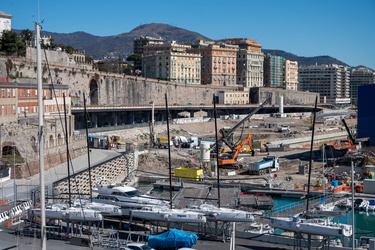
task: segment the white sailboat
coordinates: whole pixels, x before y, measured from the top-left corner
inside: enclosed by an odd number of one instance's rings
[[[116,217],[121,216],[123,215],[121,211],[120,207],[115,205],[102,203],[94,202],[90,202],[89,200],[85,200],[81,199],[82,200],[78,200],[74,201],[74,207],[82,207],[100,212],[103,216],[114,216]]]
[[[102,221],[103,217],[99,211],[94,210],[81,207],[72,207],[68,208],[68,207],[61,204],[53,204],[49,206],[46,206],[45,211],[45,219],[54,219],[68,221]],[[41,217],[41,208],[35,209],[29,209],[28,214],[30,219],[36,216]]]
[[[207,220],[213,221],[234,222],[254,222],[254,216],[250,213],[245,211],[220,207],[220,208],[217,207],[213,205],[208,204],[204,204],[194,208],[189,208],[190,211],[198,212],[202,213],[206,216]]]
[[[296,217],[271,217],[269,220],[269,225],[273,227],[295,232],[302,233],[317,235],[330,236],[344,236],[348,237],[348,236],[352,235],[352,226],[350,225],[331,222],[329,219],[303,219]]]
[[[181,223],[206,223],[206,218],[203,213],[198,212],[190,211],[186,209],[171,209],[165,206],[145,206],[142,210],[132,210],[130,214],[134,217],[139,218],[156,221],[176,222]]]

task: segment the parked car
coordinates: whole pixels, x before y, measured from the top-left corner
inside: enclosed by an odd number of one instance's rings
[[[148,246],[142,243],[128,243],[126,246],[126,248],[134,250],[155,250],[155,249]]]

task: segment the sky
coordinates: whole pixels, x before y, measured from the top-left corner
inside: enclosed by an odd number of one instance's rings
[[[234,1],[212,0],[192,0],[188,1],[168,0],[157,1],[153,0],[131,1],[125,0],[0,0],[0,11],[12,15],[12,29],[34,29],[34,22],[42,22],[42,29],[49,32],[68,33],[83,31],[98,36],[110,36],[128,32],[140,25],[151,23],[164,23],[199,33],[211,39],[236,38],[241,37],[255,39],[261,44],[263,49],[280,49],[301,56],[313,56],[328,55],[338,59],[351,66],[365,65],[375,70],[375,0],[241,0]]]

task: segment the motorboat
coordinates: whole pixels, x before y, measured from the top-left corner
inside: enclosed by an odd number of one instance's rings
[[[103,203],[120,206],[122,208],[131,208],[140,209],[146,205],[166,206],[170,203],[144,194],[135,188],[130,186],[125,185],[117,186],[108,180],[104,179],[100,179],[96,184],[97,189],[92,190],[97,193],[98,193],[97,197],[93,198],[92,201],[95,202]],[[104,180],[107,184],[107,186],[101,184]]]
[[[203,204],[197,207],[189,207],[188,209],[191,211],[203,213],[206,216],[207,220],[215,221],[234,222],[253,222],[254,220],[254,216],[250,213],[245,211],[227,208],[219,208],[213,205],[207,204]]]
[[[131,213],[132,216],[138,218],[157,221],[177,222],[180,223],[206,223],[206,218],[203,213],[198,212],[190,211],[186,209],[171,209],[165,206],[146,206],[139,210],[132,210]]]
[[[345,236],[347,237],[352,235],[352,227],[351,225],[335,223],[330,221],[329,219],[304,219],[297,217],[270,217],[269,220],[269,225],[272,227],[300,233],[329,236]]]
[[[54,204],[45,207],[45,213],[46,219],[54,219],[70,221],[102,221],[103,219],[102,215],[98,211],[81,207],[73,207],[67,208],[66,204]],[[41,208],[36,208],[34,209],[29,209],[29,218],[33,218],[35,216],[41,216]]]
[[[77,207],[83,207],[89,209],[95,210],[100,212],[103,216],[122,216],[122,213],[120,207],[115,205],[108,204],[96,202],[90,202],[89,200],[83,199],[78,200],[74,201],[74,206]]]

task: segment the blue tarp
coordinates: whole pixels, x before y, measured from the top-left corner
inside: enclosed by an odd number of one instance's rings
[[[192,233],[188,233],[177,229],[173,229],[171,230],[166,232],[158,235],[149,235],[148,238],[148,245],[153,248],[174,248],[191,247],[195,244],[198,238],[197,234]]]

